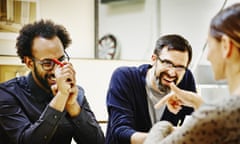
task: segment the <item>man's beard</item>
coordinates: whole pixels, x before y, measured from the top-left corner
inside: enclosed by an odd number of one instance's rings
[[[161,80],[162,80],[163,75],[168,75],[166,76],[171,77],[167,74],[169,73],[163,72],[158,76],[155,76],[156,80],[155,81],[156,86],[157,86],[159,91],[163,94],[166,94],[170,92],[171,88],[167,85],[162,84]],[[176,78],[173,82],[176,84],[178,78],[176,76]]]
[[[35,64],[34,71],[36,78],[43,87],[48,90],[51,91],[51,88],[47,80],[48,78],[49,77],[53,75],[45,74],[44,78],[42,78],[38,71],[36,67],[36,66]]]

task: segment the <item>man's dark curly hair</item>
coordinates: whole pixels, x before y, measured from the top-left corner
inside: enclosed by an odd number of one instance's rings
[[[32,57],[32,47],[34,38],[38,37],[42,37],[48,39],[50,39],[56,36],[59,38],[63,45],[64,50],[70,45],[72,41],[68,32],[64,26],[56,24],[53,21],[49,20],[45,20],[41,19],[40,21],[37,21],[31,24],[28,24],[24,26],[23,27],[20,31],[19,35],[17,38],[16,46],[18,55],[21,59],[22,63],[24,63],[24,57],[27,56]]]

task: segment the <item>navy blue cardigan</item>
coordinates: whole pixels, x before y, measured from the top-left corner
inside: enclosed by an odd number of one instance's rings
[[[106,98],[107,106],[108,114],[109,114],[107,130],[106,135],[106,144],[129,144],[131,135],[137,131],[148,132],[152,126],[148,109],[147,96],[145,87],[146,81],[146,74],[148,69],[152,66],[148,64],[145,64],[138,67],[119,67],[113,72],[109,87],[107,94],[107,100]],[[176,115],[168,111],[166,107],[162,118],[160,119],[169,121],[176,126],[179,120],[183,121],[185,117],[193,112],[193,108],[188,107],[185,107]],[[187,70],[185,74],[183,79],[178,86],[179,88],[191,91],[196,92],[196,88],[195,81],[191,72],[192,71]]]

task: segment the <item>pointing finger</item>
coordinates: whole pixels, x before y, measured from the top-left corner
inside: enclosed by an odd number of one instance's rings
[[[182,90],[177,87],[174,83],[170,83],[170,85],[169,85],[172,91],[176,93],[181,93]]]
[[[170,92],[170,93],[163,97],[159,102],[154,105],[154,108],[157,109],[158,109],[165,104],[168,100],[168,99],[174,95],[174,92]]]

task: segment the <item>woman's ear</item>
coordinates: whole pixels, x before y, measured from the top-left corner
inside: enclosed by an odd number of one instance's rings
[[[24,62],[29,69],[32,69],[33,67],[33,61],[30,57],[26,56],[24,58]]]
[[[222,49],[221,47],[223,57],[226,58],[230,57],[232,55],[233,47],[234,46],[233,43],[229,37],[225,35],[223,35],[221,39],[221,41]]]

